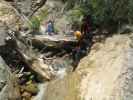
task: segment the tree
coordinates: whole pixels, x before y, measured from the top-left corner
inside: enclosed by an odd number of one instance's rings
[[[93,22],[97,25],[101,26],[102,25],[104,27],[111,27],[113,26],[117,28],[124,24],[130,24],[128,23],[132,24],[133,22],[133,0],[66,0],[66,4],[70,6],[66,6],[71,9],[75,8],[75,6],[81,7],[79,8],[83,10],[82,11],[83,16],[87,15],[88,14],[92,15],[93,19]]]

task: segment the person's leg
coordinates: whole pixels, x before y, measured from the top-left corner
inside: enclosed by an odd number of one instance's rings
[[[74,54],[74,61],[73,66],[73,70],[74,72],[77,67],[80,60],[81,54],[80,49],[76,49],[75,53]]]

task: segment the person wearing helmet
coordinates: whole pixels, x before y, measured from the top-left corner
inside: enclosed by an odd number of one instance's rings
[[[73,71],[76,69],[77,65],[81,58],[85,56],[87,52],[90,48],[92,39],[93,37],[91,33],[92,29],[92,24],[91,20],[92,22],[91,15],[88,15],[83,18],[83,22],[81,26],[81,31],[78,31],[74,32],[74,35],[78,41],[77,46],[74,48],[73,53],[74,67]]]
[[[75,33],[74,31],[74,36],[78,39],[76,40],[81,40],[82,36],[82,33],[80,31],[76,31]]]
[[[72,52],[72,56],[74,61],[73,66],[74,64],[74,68],[73,71],[76,69],[77,65],[80,60],[86,53],[86,47],[87,49],[86,45],[87,47],[85,39],[82,37],[84,37],[84,33],[83,35],[80,31],[76,31],[75,30],[74,35],[78,41],[76,46],[73,50]]]

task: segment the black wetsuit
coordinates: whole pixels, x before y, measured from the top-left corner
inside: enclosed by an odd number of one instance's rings
[[[89,14],[88,16],[87,16],[83,19],[83,23],[81,27],[81,33],[83,33],[83,34],[82,38],[78,41],[77,46],[73,51],[73,55],[74,65],[74,70],[75,70],[78,64],[78,63],[82,57],[84,57],[87,53],[89,47],[90,47],[92,39],[93,38],[91,32],[92,29],[91,28],[92,23],[91,22],[91,18]]]

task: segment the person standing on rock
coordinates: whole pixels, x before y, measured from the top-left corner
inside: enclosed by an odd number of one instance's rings
[[[87,38],[90,42],[92,39],[92,33],[91,35],[92,27],[92,20],[91,15],[88,15],[84,17],[82,21],[81,29],[81,33],[85,34],[83,35],[86,40]]]
[[[47,35],[54,35],[54,28],[53,21],[49,20],[47,24],[47,29],[46,27],[47,30],[45,31],[49,34]]]

